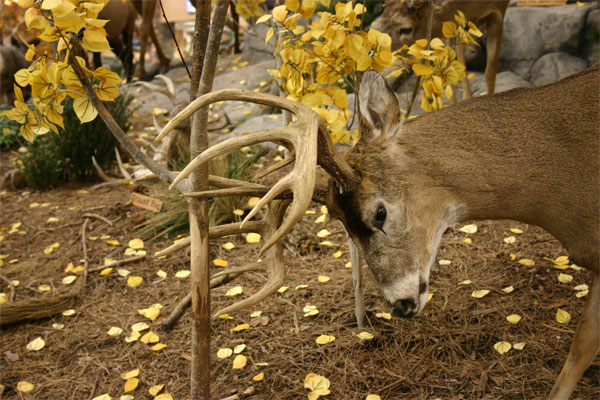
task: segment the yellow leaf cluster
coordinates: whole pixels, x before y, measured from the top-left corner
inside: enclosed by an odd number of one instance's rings
[[[81,44],[86,50],[97,52],[110,49],[103,26],[108,21],[97,19],[98,14],[108,0],[49,0],[41,2],[21,2],[20,5],[27,8],[24,15],[24,21],[28,28],[44,30],[38,37],[44,42],[56,42],[57,56],[51,59],[45,54],[36,53],[36,46],[27,44],[28,50],[25,57],[32,65],[15,73],[15,96],[14,107],[7,112],[7,116],[21,124],[20,133],[27,140],[32,142],[36,135],[41,135],[51,131],[58,134],[59,127],[64,129],[63,118],[63,102],[67,96],[72,97],[74,111],[82,123],[91,121],[96,117],[97,113],[73,69],[68,63],[71,44],[82,34]],[[118,75],[102,67],[97,68],[93,71],[87,68],[83,59],[76,56],[77,61],[92,84],[96,94],[102,101],[112,101],[118,96],[120,79]],[[30,86],[33,98],[32,107],[25,103],[21,87]]]
[[[310,373],[305,376],[304,382],[304,387],[312,391],[308,395],[309,400],[315,400],[322,396],[327,396],[330,392],[330,381],[325,377],[314,373]]]
[[[363,4],[355,4],[351,1],[340,1],[335,4],[335,14],[327,11],[317,13],[319,17],[307,25],[298,23],[299,18],[312,18],[317,6],[317,0],[287,0],[285,4],[274,8],[271,14],[260,17],[257,23],[270,22],[282,29],[277,39],[276,50],[283,62],[279,70],[268,70],[275,80],[280,81],[290,100],[299,101],[315,110],[326,122],[334,142],[350,143],[350,132],[346,126],[351,113],[348,109],[345,87],[352,86],[353,73],[371,68],[381,72],[384,67],[392,67],[391,37],[372,28],[367,32],[361,31],[362,17],[366,10]],[[266,36],[266,43],[274,36],[274,30],[271,26]],[[330,0],[320,0],[321,4],[329,8]]]

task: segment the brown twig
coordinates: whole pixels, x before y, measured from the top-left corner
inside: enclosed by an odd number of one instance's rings
[[[222,399],[220,400],[242,400],[247,397],[252,395],[255,393],[255,389],[252,385],[251,387],[247,388],[244,392],[235,394]]]
[[[102,221],[108,225],[111,226],[114,224],[111,221],[104,217],[97,214],[91,213],[86,213],[81,216],[84,217],[85,217],[87,222],[87,219],[92,218],[98,219]]]
[[[135,256],[133,257],[120,260],[116,260],[104,265],[95,266],[95,267],[89,269],[89,272],[95,272],[100,271],[106,268],[120,266],[126,264],[135,262],[143,259],[147,256],[145,255],[141,255],[143,256]]]

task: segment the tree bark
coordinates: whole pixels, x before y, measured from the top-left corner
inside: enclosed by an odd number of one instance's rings
[[[194,318],[192,330],[191,399],[210,400],[210,283],[208,252],[209,248],[209,225],[206,199],[192,198],[189,202],[189,211],[191,246],[191,263],[192,309]],[[194,59],[194,66],[192,78],[200,76],[199,86],[195,98],[211,91],[216,68],[221,38],[229,4],[229,0],[219,0],[215,6],[202,67],[202,74],[198,73],[200,60]],[[198,111],[193,115],[190,146],[192,160],[208,147],[207,123],[208,119],[208,107]],[[198,168],[190,177],[193,191],[203,191],[208,189],[208,167]],[[197,7],[196,27],[200,28],[201,20],[207,16],[203,15],[202,7]],[[201,45],[194,44],[194,50],[199,49],[193,56],[200,57]],[[202,40],[202,32],[197,32],[196,40]],[[200,0],[196,2],[197,6],[208,3]],[[190,93],[194,93],[193,86]]]

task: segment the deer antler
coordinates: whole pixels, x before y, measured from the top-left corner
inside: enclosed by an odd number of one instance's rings
[[[289,100],[266,94],[233,89],[225,89],[202,96],[187,106],[169,122],[155,140],[160,140],[182,122],[200,108],[217,101],[231,100],[246,101],[283,108],[295,114],[297,118],[296,122],[291,126],[276,128],[264,131],[254,132],[224,141],[208,149],[191,161],[172,183],[171,188],[187,177],[192,171],[215,157],[246,146],[266,141],[277,142],[282,141],[292,148],[295,155],[294,169],[274,185],[255,206],[242,222],[242,226],[268,203],[287,190],[292,190],[294,200],[290,207],[289,215],[273,235],[269,237],[259,254],[259,257],[285,235],[303,215],[310,203],[314,187],[317,161],[317,150],[319,149],[319,163],[333,176],[341,182],[344,189],[358,184],[359,180],[350,166],[335,154],[325,124],[316,112],[301,104]]]

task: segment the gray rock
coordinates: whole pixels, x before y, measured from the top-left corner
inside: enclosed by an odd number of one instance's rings
[[[284,121],[283,114],[272,114],[268,115],[263,115],[252,117],[240,124],[232,131],[226,134],[211,134],[210,137],[211,144],[220,142],[227,139],[240,136],[250,132],[269,129],[280,127],[284,125]],[[276,149],[278,145],[271,143],[265,143],[264,146],[268,148],[272,148]]]
[[[548,84],[578,72],[586,68],[587,66],[587,62],[581,58],[575,57],[563,52],[553,52],[545,55],[539,58],[534,64],[531,71],[532,83],[537,86]]]
[[[527,87],[532,86],[532,84],[517,74],[511,71],[504,71],[496,74],[496,82],[495,93],[503,92],[509,90],[519,87]],[[476,73],[476,76],[470,80],[471,87],[473,94],[482,94],[487,92],[487,85],[485,81],[485,77],[483,73]]]
[[[228,88],[236,88],[240,89],[253,90],[258,87],[262,81],[271,82],[272,78],[266,70],[275,68],[275,61],[272,56],[271,59],[259,63],[246,66],[235,71],[224,73],[215,77],[213,85],[213,90],[218,90]]]
[[[250,64],[260,62],[267,60],[272,60],[275,48],[276,40],[275,35],[271,38],[267,45],[265,45],[265,39],[269,26],[264,23],[253,25],[244,35],[244,46],[242,49],[242,53],[244,57]]]
[[[501,59],[504,66],[512,69],[512,65],[517,61],[528,60],[535,60],[545,53],[563,51],[574,54],[578,52],[581,48],[582,33],[586,22],[586,17],[589,11],[598,5],[584,6],[580,7],[575,4],[556,7],[509,7],[505,17]]]

